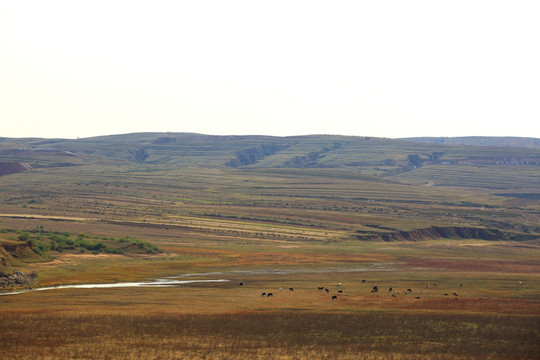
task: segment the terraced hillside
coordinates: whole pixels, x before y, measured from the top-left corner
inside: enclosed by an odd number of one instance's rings
[[[180,133],[139,133],[72,140],[58,139],[0,139],[0,161],[22,161],[32,170],[3,177],[0,189],[1,212],[8,214],[30,213],[42,216],[93,218],[101,220],[129,221],[184,226],[195,222],[200,230],[211,229],[216,218],[238,223],[228,230],[237,231],[244,223],[309,228],[327,232],[330,239],[359,238],[358,234],[374,235],[378,233],[408,231],[436,226],[472,227],[508,231],[518,238],[525,233],[540,234],[539,219],[540,149],[517,147],[489,147],[436,144],[377,138],[333,136],[329,135],[284,137],[252,136],[214,136]]]

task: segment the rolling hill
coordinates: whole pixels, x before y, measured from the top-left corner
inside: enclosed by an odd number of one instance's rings
[[[437,144],[459,145],[501,147],[515,147],[536,148],[540,148],[540,139],[535,138],[515,137],[498,137],[476,136],[472,136],[468,137],[425,137],[403,138],[403,140],[426,143]]]
[[[0,191],[0,213],[83,218],[158,226],[178,226],[202,233],[243,233],[246,238],[277,237],[278,233],[260,227],[284,226],[290,229],[279,235],[291,240],[320,239],[364,239],[408,240],[421,239],[432,233],[436,236],[485,236],[476,234],[496,234],[501,239],[531,239],[540,233],[540,190],[540,148],[515,146],[475,146],[379,138],[324,135],[284,137],[258,136],[216,136],[186,133],[136,133],[79,139],[0,139],[0,162],[27,164],[28,171],[3,176]],[[434,227],[453,229],[434,232]]]
[[[217,136],[183,133],[137,133],[131,134],[106,136],[73,140],[67,139],[0,139],[0,159],[7,161],[18,161],[29,160],[32,166],[77,165],[108,160],[151,165],[187,166],[279,168],[340,168],[375,171],[378,175],[391,175],[398,169],[438,164],[467,164],[494,165],[512,163],[540,165],[540,147],[531,145],[540,144],[540,139],[494,138],[444,138],[440,140],[429,138],[393,139],[323,135],[284,137],[258,136]]]

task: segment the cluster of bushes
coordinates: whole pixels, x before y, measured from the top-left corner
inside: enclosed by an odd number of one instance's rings
[[[84,233],[80,233],[76,237],[67,232],[61,233],[50,232],[46,233],[33,230],[31,232],[17,231],[19,241],[26,242],[31,245],[34,252],[42,255],[49,250],[54,250],[60,252],[67,250],[78,250],[82,252],[89,251],[96,253],[102,253],[121,254],[125,252],[119,247],[111,246],[111,243],[133,243],[142,251],[149,253],[155,253],[160,252],[159,248],[150,242],[129,237],[122,237],[118,238],[112,237],[98,237],[90,238]]]
[[[122,237],[117,239],[117,241],[121,243],[124,242],[128,242],[136,244],[138,248],[148,253],[152,253],[159,252],[159,248],[155,245],[147,241],[134,238],[126,237]]]

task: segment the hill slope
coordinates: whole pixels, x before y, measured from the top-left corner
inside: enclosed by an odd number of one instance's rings
[[[0,191],[0,214],[42,215],[47,219],[86,219],[138,226],[176,227],[203,234],[246,234],[250,239],[264,237],[302,241],[306,239],[336,239],[409,238],[403,234],[427,234],[432,226],[471,229],[479,228],[506,238],[524,239],[539,233],[540,213],[540,148],[496,147],[436,144],[377,138],[322,135],[286,137],[254,136],[214,136],[180,133],[139,133],[72,140],[52,139],[0,139],[0,161],[28,163],[32,169],[23,173],[3,176]],[[481,233],[468,229],[464,234]],[[279,226],[280,232],[272,231]],[[400,234],[383,236],[377,234]]]
[[[389,176],[412,168],[430,164],[461,164],[468,163],[490,165],[513,163],[540,165],[540,147],[529,148],[510,146],[477,146],[482,143],[489,144],[515,143],[505,138],[469,138],[470,145],[452,146],[454,140],[444,139],[443,143],[419,138],[410,141],[376,138],[322,135],[283,137],[259,136],[216,136],[182,133],[137,133],[72,140],[20,139],[0,139],[0,160],[26,162],[32,167],[78,165],[90,163],[119,162],[171,166],[238,167],[293,168],[338,168],[363,169],[375,175]],[[527,144],[540,143],[540,139],[528,139]]]
[[[514,137],[494,137],[473,136],[469,137],[424,137],[404,138],[401,140],[434,144],[464,145],[477,146],[486,146],[511,147],[540,148],[540,139],[536,138]]]

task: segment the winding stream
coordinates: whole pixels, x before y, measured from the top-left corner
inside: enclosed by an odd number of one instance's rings
[[[36,288],[31,288],[10,292],[0,293],[0,296],[13,295],[34,291],[40,291],[62,289],[83,289],[106,288],[136,287],[167,287],[193,283],[212,283],[227,282],[231,281],[226,279],[208,280],[180,280],[160,279],[156,279],[151,281],[133,282],[106,283],[104,284],[84,284],[64,285]]]

